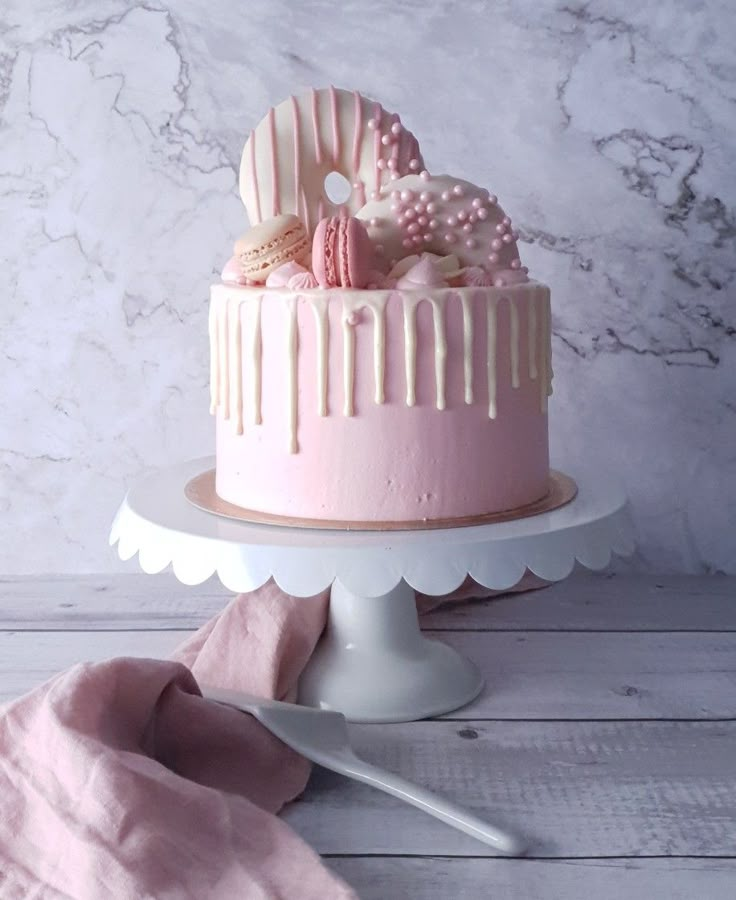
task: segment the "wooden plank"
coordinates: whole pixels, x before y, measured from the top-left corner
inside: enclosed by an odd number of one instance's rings
[[[136,571],[130,574],[41,576],[6,578],[0,581],[0,627],[7,629],[101,629],[106,630],[129,629],[175,629],[194,630],[223,608],[232,597],[215,577],[198,586],[181,585],[170,572],[152,576]]]
[[[185,636],[178,632],[103,632],[92,634],[81,632],[0,632],[0,703],[7,702],[34,688],[60,672],[79,662],[97,662],[117,656],[164,658],[168,656]]]
[[[578,571],[568,579],[539,591],[500,597],[491,603],[471,602],[456,606],[449,605],[426,616],[423,627],[440,629],[551,630],[736,631],[736,577],[720,576],[698,576],[606,575]]]
[[[386,726],[353,726],[355,749],[375,764],[400,773],[436,791],[443,792],[483,817],[519,831],[529,839],[531,856],[541,858],[619,856],[736,856],[736,794],[734,787],[736,748],[736,723],[589,722],[541,723],[509,722],[460,724],[439,721]],[[301,802],[290,805],[285,818],[319,852],[329,854],[485,855],[483,845],[386,794],[317,768]]]
[[[736,630],[736,577],[706,576],[604,575],[579,571],[566,580],[542,591],[508,596],[489,602],[466,603],[423,616],[424,627],[446,630],[470,629],[487,630]],[[5,628],[56,629],[76,628],[95,629],[195,629],[222,608],[231,596],[215,578],[194,588],[179,584],[169,572],[154,577],[137,572],[129,574],[6,578],[0,581],[0,625]]]
[[[385,900],[390,897],[405,900],[446,900],[450,897],[513,900],[548,900],[555,897],[567,900],[622,900],[692,900],[697,897],[712,900],[733,900],[736,881],[736,860],[666,859],[648,859],[556,860],[552,861],[487,859],[366,857],[329,857],[324,862],[353,887],[362,900]]]
[[[478,663],[486,678],[485,692],[471,705],[450,715],[456,719],[613,719],[642,718],[707,719],[736,717],[736,634],[692,633],[655,634],[540,632],[516,633],[446,632],[439,636]],[[159,631],[107,632],[0,632],[0,700],[10,700],[80,660],[100,660],[121,655],[167,657],[188,633]]]
[[[612,719],[649,718],[700,719],[736,717],[736,633],[719,633],[503,632],[444,632],[436,635],[478,664],[487,683],[481,695],[470,705],[449,715],[453,718],[528,719]]]

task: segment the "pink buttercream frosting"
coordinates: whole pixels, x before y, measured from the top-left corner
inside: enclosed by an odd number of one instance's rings
[[[232,395],[243,397],[243,434],[237,432],[232,405],[226,419],[222,403],[217,408],[217,494],[241,507],[289,516],[357,521],[397,521],[474,515],[523,505],[545,495],[549,468],[547,453],[548,290],[530,284],[515,288],[510,300],[489,305],[489,298],[504,299],[498,288],[465,288],[462,298],[445,288],[437,316],[428,300],[436,296],[433,288],[386,291],[388,298],[366,295],[382,312],[384,403],[376,402],[376,317],[352,291],[325,291],[328,342],[317,341],[313,311],[306,300],[287,306],[280,297],[262,304],[260,324],[262,337],[261,390],[256,402],[252,388],[256,375],[249,349],[254,336],[252,315],[242,315],[242,374]],[[217,286],[214,291],[218,321],[228,323],[227,305],[238,298],[246,310],[257,302],[259,292]],[[414,405],[407,404],[407,334],[413,334]],[[438,370],[443,374],[444,409],[438,409]],[[298,351],[290,354],[287,338],[291,320]],[[494,312],[493,349],[488,351],[489,311]],[[529,356],[529,334],[535,335],[534,379]],[[437,356],[437,333],[443,334],[447,357]],[[472,342],[466,359],[467,311],[472,325]],[[289,450],[290,421],[294,421],[295,450]],[[414,312],[407,324],[407,304]],[[517,385],[512,384],[516,365]]]
[[[493,286],[502,287],[526,283],[529,281],[528,276],[528,268],[523,266],[519,268],[497,270],[493,275]]]
[[[393,289],[397,283],[397,278],[389,276],[379,271],[374,271],[368,272],[368,281],[366,288],[370,290],[377,289]]]
[[[397,287],[403,289],[413,289],[429,287],[440,287],[447,286],[448,282],[438,267],[428,255],[425,255],[404,274],[397,282]]]
[[[268,275],[266,282],[266,286],[275,288],[288,287],[290,279],[295,276],[308,273],[308,270],[303,266],[295,261],[290,261],[277,268]]]
[[[289,278],[287,286],[289,290],[296,291],[319,288],[319,284],[312,272],[305,270],[304,271],[295,273]]]
[[[471,286],[473,287],[494,286],[494,275],[488,272],[484,268],[477,266],[470,266],[460,271],[456,279],[457,286]]]
[[[227,284],[246,285],[249,281],[243,274],[236,256],[232,256],[225,265],[221,273],[221,280]]]

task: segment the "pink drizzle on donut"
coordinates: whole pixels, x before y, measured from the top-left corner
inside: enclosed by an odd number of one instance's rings
[[[376,103],[373,117],[375,122],[374,139],[374,157],[375,179],[375,185],[374,190],[379,193],[381,184],[381,175],[378,162],[381,157],[381,123],[383,110],[380,103]]]
[[[352,165],[354,176],[357,180],[353,186],[358,192],[360,205],[365,205],[365,188],[363,182],[357,178],[360,162],[360,151],[363,134],[362,109],[361,96],[357,91],[353,91],[354,103],[354,128],[352,158]]]
[[[296,98],[292,95],[291,97],[293,116],[294,150],[294,174],[295,196],[295,214],[299,216],[299,194],[298,187],[301,183],[300,178],[300,122],[299,107]]]
[[[329,89],[331,110],[333,141],[333,166],[337,166],[340,155],[341,148],[340,143],[340,135],[338,119],[337,104],[337,98],[334,86],[331,85]]]
[[[299,189],[300,192],[302,209],[302,218],[308,234],[311,234],[309,210],[307,202],[305,190],[302,184]]]
[[[318,99],[316,89],[312,88],[312,100],[311,107],[312,111],[313,129],[315,152],[315,158],[318,165],[322,163],[322,151],[319,132],[319,120]]]
[[[253,187],[256,209],[257,220],[254,224],[259,224],[262,220],[262,216],[260,202],[260,195],[257,176],[255,157],[256,141],[255,131],[251,131],[250,136],[250,176]]]
[[[269,126],[271,157],[272,181],[272,194],[273,198],[272,207],[272,216],[276,216],[280,214],[280,203],[278,173],[278,167],[275,126],[275,114],[273,106],[269,111]]]

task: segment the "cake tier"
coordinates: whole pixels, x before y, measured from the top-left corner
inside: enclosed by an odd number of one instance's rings
[[[547,397],[551,390],[549,289],[532,282],[511,287],[431,288],[424,290],[279,290],[216,285],[211,290],[210,323],[212,411],[217,414],[216,491],[221,498],[247,509],[290,517],[368,523],[476,516],[526,505],[543,497],[548,485]]]

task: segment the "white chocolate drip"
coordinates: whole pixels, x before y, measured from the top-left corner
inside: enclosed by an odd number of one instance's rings
[[[345,346],[344,357],[344,382],[345,398],[344,415],[354,415],[354,359],[355,339],[354,328],[358,311],[366,308],[370,309],[373,317],[374,335],[374,399],[377,404],[383,404],[385,397],[385,310],[389,294],[357,295],[349,294],[342,297],[343,310],[342,317]]]
[[[440,299],[431,299],[433,314],[435,357],[436,403],[438,410],[444,410],[446,406],[445,390],[447,347],[444,314],[444,296]]]
[[[298,419],[298,347],[297,324],[297,297],[292,297],[287,300],[289,312],[287,335],[287,348],[289,367],[288,399],[289,403],[289,453],[298,453],[297,431]]]
[[[348,417],[354,415],[354,369],[355,335],[353,328],[353,314],[346,309],[343,301],[342,323],[343,331],[343,377],[344,399],[343,414]]]
[[[230,343],[228,354],[230,364],[228,381],[232,388],[232,402],[229,406],[235,434],[243,434],[243,401],[242,392],[243,380],[242,357],[242,333],[240,305],[235,300],[234,309],[232,301],[228,299],[227,306],[227,320],[234,314],[234,327],[228,324],[228,336]]]
[[[497,362],[496,358],[497,332],[497,297],[492,296],[487,299],[487,367],[488,389],[488,414],[490,419],[495,419],[497,415]]]
[[[315,321],[317,352],[317,381],[318,401],[317,408],[318,416],[327,416],[328,374],[329,328],[326,296],[315,296],[308,298],[314,314]]]
[[[548,340],[547,336],[549,328],[549,307],[544,293],[540,292],[539,295],[540,316],[539,314],[540,326],[540,354],[539,375],[540,397],[540,410],[543,414],[547,412],[547,403],[549,383]]]
[[[537,375],[537,322],[536,299],[536,290],[529,298],[527,304],[528,326],[528,364],[529,378],[536,381]]]
[[[383,297],[381,304],[371,304],[374,320],[374,366],[375,400],[376,404],[383,404],[385,399],[385,308],[388,297]]]
[[[475,303],[486,303],[487,347],[488,418],[497,419],[499,379],[509,379],[513,389],[536,380],[540,413],[546,413],[548,396],[552,393],[551,340],[551,316],[548,290],[542,286],[532,286],[524,293],[509,291],[488,293],[486,289],[437,292],[435,296],[425,296],[420,292],[347,292],[338,297],[342,303],[344,416],[355,415],[356,337],[357,313],[366,308],[372,313],[374,397],[375,404],[385,403],[387,303],[398,294],[403,306],[403,333],[407,407],[416,405],[417,371],[417,308],[423,300],[431,305],[434,336],[434,375],[437,410],[445,410],[448,355],[445,308],[449,297],[460,302],[462,311],[464,404],[475,403],[473,356],[475,340],[473,315]],[[263,336],[262,323],[264,293],[221,288],[211,302],[208,321],[210,345],[210,411],[229,421],[237,435],[244,434],[243,393],[246,388],[253,405],[252,423],[260,426],[262,419]],[[274,291],[267,299],[268,305],[286,304],[283,336],[287,377],[288,440],[289,452],[298,453],[299,350],[298,305],[305,302],[311,307],[315,320],[316,414],[327,417],[331,344],[329,338],[329,303],[337,300],[334,295],[308,291],[303,295],[286,295]],[[505,339],[505,327],[499,329],[498,304],[501,297],[509,305],[508,346],[510,370],[499,371],[499,338]],[[521,331],[524,313],[526,317],[526,336],[528,351],[528,382],[521,374]],[[247,365],[249,386],[245,384],[244,352]],[[451,365],[461,364],[457,357]]]
[[[463,319],[463,356],[464,378],[464,397],[465,403],[469,405],[473,403],[473,364],[472,351],[474,338],[471,299],[469,295],[464,292],[461,296],[461,300]]]
[[[261,316],[262,296],[259,296],[256,302],[251,350],[251,356],[253,415],[254,424],[258,425],[262,423],[261,403],[262,385],[262,347]],[[242,422],[242,409],[240,414]]]
[[[418,306],[423,300],[429,303],[432,308],[434,335],[436,405],[439,410],[444,410],[446,406],[445,392],[447,347],[445,321],[445,301],[448,294],[443,294],[436,297],[422,297],[413,293],[402,295],[404,311],[405,346],[405,366],[407,389],[407,406],[413,406],[416,402],[416,363],[417,357],[416,312]]]
[[[519,312],[517,304],[509,298],[508,302],[510,317],[510,347],[511,379],[512,387],[516,389],[520,387],[519,366]]]
[[[545,339],[547,346],[546,356],[547,360],[547,395],[551,396],[553,392],[552,383],[553,376],[552,357],[552,335],[551,308],[550,297],[547,295],[543,297],[543,302],[545,306],[546,314],[546,320],[547,326],[545,332]]]
[[[404,295],[403,300],[404,324],[405,376],[406,382],[406,406],[414,407],[416,400],[416,307],[418,301]]]

